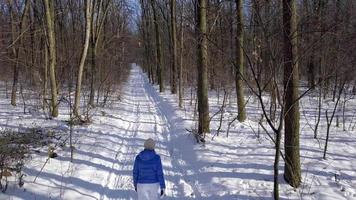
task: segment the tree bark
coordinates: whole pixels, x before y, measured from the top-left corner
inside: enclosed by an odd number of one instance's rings
[[[23,36],[24,27],[26,16],[29,10],[30,5],[30,1],[28,0],[25,1],[25,5],[24,10],[22,14],[21,19],[19,26],[19,32],[17,36],[19,38],[16,38],[15,34],[16,32],[16,26],[14,20],[14,9],[12,5],[14,3],[10,0],[9,2],[10,18],[11,27],[12,45],[12,52],[14,60],[13,80],[11,98],[11,105],[16,106],[17,96],[17,91],[19,75],[19,62],[18,60],[20,56],[23,42]],[[17,39],[20,40],[19,41],[18,45],[15,44]]]
[[[148,31],[149,29],[147,24],[148,24],[147,16],[147,12],[144,0],[140,0],[140,2],[142,13],[141,17],[142,29],[142,34],[144,50],[143,59],[143,70],[144,68],[146,73],[147,71],[149,81],[151,84],[151,73],[150,66],[151,66],[150,62],[149,47],[148,43],[150,42],[149,39],[149,35]]]
[[[158,16],[155,3],[156,4],[157,3],[156,0],[151,0],[151,4],[153,12],[154,22],[155,29],[156,43],[156,57],[157,73],[159,88],[160,92],[164,92],[164,74],[163,65],[162,48],[160,32],[159,27]]]
[[[12,56],[15,60],[15,62],[13,70],[13,80],[11,96],[11,104],[12,106],[16,106],[17,89],[18,81],[18,63],[17,61],[18,57],[17,53],[18,54],[15,44],[12,44]],[[12,3],[10,0],[9,4],[10,16],[10,21],[12,36],[12,43],[16,42],[15,41],[16,37],[15,38],[16,27],[14,21],[14,15],[13,10]]]
[[[97,78],[98,74],[100,78],[100,73],[98,73],[97,72],[97,56],[99,39],[101,38],[101,34],[107,15],[109,7],[111,3],[111,0],[105,0],[107,1],[100,0],[98,1],[93,1],[93,8],[91,12],[91,29],[90,27],[91,35],[90,41],[91,55],[91,63],[90,82],[90,86],[89,105],[93,107],[95,106],[94,100],[95,96],[95,86],[97,83]],[[100,85],[103,83],[100,83],[97,90],[97,103],[98,103],[100,95]],[[93,14],[98,13],[97,16]],[[103,3],[106,2],[106,4]],[[95,11],[93,10],[96,9]],[[100,72],[100,67],[99,70]]]
[[[296,4],[295,0],[283,0],[283,25],[284,47],[284,73],[285,107],[284,112],[285,126],[285,141],[284,145],[285,149],[285,158],[284,179],[293,187],[299,187],[301,183],[300,161],[299,138],[300,118],[298,97],[299,79],[298,61],[297,58],[298,54],[297,47],[297,29],[296,8]]]
[[[280,148],[281,134],[280,130],[275,133],[276,134],[275,145],[275,149],[274,166],[274,187],[273,192],[274,200],[279,200],[279,166],[280,152]]]
[[[328,114],[328,110],[325,111],[326,120],[327,126],[326,136],[324,148],[323,153],[323,159],[326,159],[326,157],[328,145],[330,133],[330,129],[334,118],[336,114],[337,110],[341,97],[342,94],[345,86],[345,81],[346,83],[345,79],[344,82],[339,84],[339,90],[336,95],[337,95],[336,100],[334,107],[332,111],[332,114],[330,118],[329,118]]]
[[[177,89],[176,84],[177,84],[176,77],[176,73],[177,55],[177,48],[176,29],[176,2],[175,0],[171,0],[170,4],[171,10],[171,31],[172,49],[172,86],[171,90],[172,94],[176,94],[177,93]]]
[[[184,94],[183,85],[183,58],[184,40],[184,33],[183,20],[184,4],[182,4],[182,8],[180,25],[181,29],[180,36],[180,51],[179,68],[178,80],[179,90],[179,107],[182,108],[183,106],[183,98]]]
[[[206,17],[207,7],[207,0],[198,0],[198,13],[197,34],[197,40],[198,44],[197,47],[198,55],[197,59],[198,75],[198,88],[197,92],[198,104],[199,122],[198,135],[202,136],[209,131],[209,115],[208,92],[208,78],[207,57],[208,59],[207,50],[207,21]]]
[[[243,0],[236,0],[236,17],[237,21],[236,40],[236,63],[235,78],[236,90],[238,109],[238,120],[241,122],[245,121],[246,119],[245,103],[244,96],[243,86],[244,66],[244,57],[243,46],[244,40],[243,25]]]
[[[54,15],[54,8],[53,1],[45,0],[43,0],[45,10],[47,29],[47,33],[49,49],[49,73],[50,77],[51,93],[52,96],[51,101],[51,113],[52,117],[57,117],[58,115],[58,106],[57,93],[56,72],[56,49],[55,36]]]
[[[91,17],[90,24],[91,22],[90,28],[91,36],[89,40],[90,41],[91,55],[91,63],[90,82],[90,87],[89,102],[88,104],[93,107],[95,106],[94,102],[95,92],[96,74],[96,39],[94,27],[94,12],[91,13]],[[95,4],[96,4],[96,2],[92,2]],[[96,6],[92,8],[96,8]]]
[[[48,48],[45,42],[44,43],[44,47],[45,45],[44,52],[44,69],[43,86],[43,108],[45,109],[47,98],[48,79],[48,62],[49,64],[48,59]]]
[[[90,77],[91,75],[90,86],[89,104],[89,105],[93,107],[95,106],[94,101],[95,92],[96,68],[96,50],[95,39],[93,36],[90,43],[91,51],[91,72]]]
[[[93,8],[92,7],[92,2],[91,0],[87,0],[85,1],[86,5],[85,11],[86,19],[86,24],[85,41],[83,46],[83,50],[81,56],[80,63],[79,63],[77,80],[75,96],[74,108],[74,115],[79,116],[80,97],[81,93],[81,86],[83,71],[89,45],[90,34],[91,28],[91,13]]]

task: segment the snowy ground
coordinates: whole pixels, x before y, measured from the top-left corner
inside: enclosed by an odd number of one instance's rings
[[[167,187],[165,199],[205,199],[209,200],[226,199],[272,199],[273,179],[273,145],[261,131],[261,139],[256,138],[258,109],[254,100],[249,101],[247,108],[250,120],[243,123],[235,123],[231,130],[229,138],[226,138],[224,131],[212,140],[209,134],[206,146],[197,145],[186,130],[195,126],[192,115],[193,106],[189,106],[189,100],[187,100],[185,109],[179,109],[175,95],[159,94],[156,88],[152,87],[139,67],[133,65],[130,76],[122,91],[121,101],[117,101],[108,107],[96,110],[92,124],[75,128],[75,148],[74,162],[70,163],[69,149],[66,147],[58,149],[59,157],[50,160],[41,173],[38,173],[48,157],[45,149],[34,155],[24,169],[26,175],[24,188],[19,189],[15,184],[9,188],[6,194],[0,194],[0,199],[114,199],[135,199],[136,195],[133,189],[131,174],[134,157],[142,148],[144,140],[150,137],[157,140],[157,151],[162,157]],[[303,186],[296,190],[285,184],[281,175],[281,196],[284,199],[356,199],[356,131],[344,131],[335,128],[331,134],[327,160],[322,160],[322,148],[325,140],[314,140],[312,131],[309,125],[314,123],[314,119],[307,116],[316,110],[311,106],[302,106],[303,110],[301,128],[301,154]],[[13,108],[8,105],[9,100],[1,95],[0,106],[0,127],[14,129],[31,126],[52,127],[64,130],[68,129],[63,121],[69,119],[64,108],[60,116],[57,120],[46,120],[38,114],[23,114],[21,108]],[[218,109],[216,98],[211,98],[211,114]],[[325,138],[325,124],[321,125],[320,137]],[[212,129],[216,128],[218,116],[212,122]],[[230,111],[236,108],[229,106]],[[281,163],[281,174],[284,170]],[[338,180],[334,181],[337,173]],[[38,174],[37,181],[33,181]]]

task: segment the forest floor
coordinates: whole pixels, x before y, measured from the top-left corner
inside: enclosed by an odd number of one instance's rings
[[[233,122],[229,137],[225,137],[227,123],[235,116],[233,104],[228,106],[224,119],[221,135],[212,138],[216,131],[207,135],[207,141],[205,145],[196,144],[188,130],[196,128],[193,118],[194,102],[191,106],[187,98],[184,109],[178,109],[177,97],[168,92],[161,94],[148,81],[147,77],[138,66],[133,65],[127,83],[123,86],[119,101],[114,101],[107,107],[94,109],[92,124],[74,127],[74,161],[70,163],[70,151],[68,146],[55,148],[59,157],[50,160],[44,165],[47,159],[47,150],[40,148],[24,166],[24,185],[21,189],[13,182],[5,194],[0,194],[0,199],[24,199],[28,200],[57,199],[137,199],[132,182],[132,169],[134,158],[142,149],[144,140],[150,137],[157,141],[156,150],[162,159],[167,186],[165,199],[202,199],[206,200],[259,199],[272,199],[273,181],[273,167],[274,153],[273,144],[262,130],[257,138],[259,109],[255,100],[250,99],[247,108],[249,119],[243,123]],[[322,160],[322,150],[325,134],[325,123],[321,123],[320,140],[315,140],[311,129],[314,119],[309,118],[315,110],[315,99],[309,98],[302,102],[301,129],[301,160],[303,184],[299,189],[293,189],[283,181],[283,162],[280,167],[281,199],[356,199],[356,133],[352,130],[332,129],[327,160]],[[17,129],[28,127],[49,127],[68,132],[68,127],[64,121],[68,119],[67,110],[63,107],[60,112],[60,118],[53,120],[46,120],[41,114],[33,112],[23,114],[21,106],[13,108],[9,104],[2,91],[0,99],[0,128]],[[216,98],[211,98],[211,115],[220,108]],[[215,131],[219,122],[219,117],[214,117],[211,126]],[[353,103],[350,107],[351,112],[355,108]]]

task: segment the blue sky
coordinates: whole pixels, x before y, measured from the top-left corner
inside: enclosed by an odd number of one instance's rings
[[[140,3],[139,0],[127,0],[129,5],[133,12],[133,16],[129,16],[132,17],[132,20],[130,20],[130,25],[132,29],[133,27],[133,30],[137,30],[137,23],[136,25],[137,20],[140,16],[141,11],[140,7]]]

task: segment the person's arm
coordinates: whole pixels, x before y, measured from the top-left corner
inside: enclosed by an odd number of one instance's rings
[[[160,185],[161,190],[164,190],[165,188],[165,183],[163,171],[161,159],[158,155],[158,163],[157,174]]]
[[[136,192],[137,190],[137,183],[139,170],[138,169],[138,157],[136,156],[133,169],[133,181],[135,189]]]

